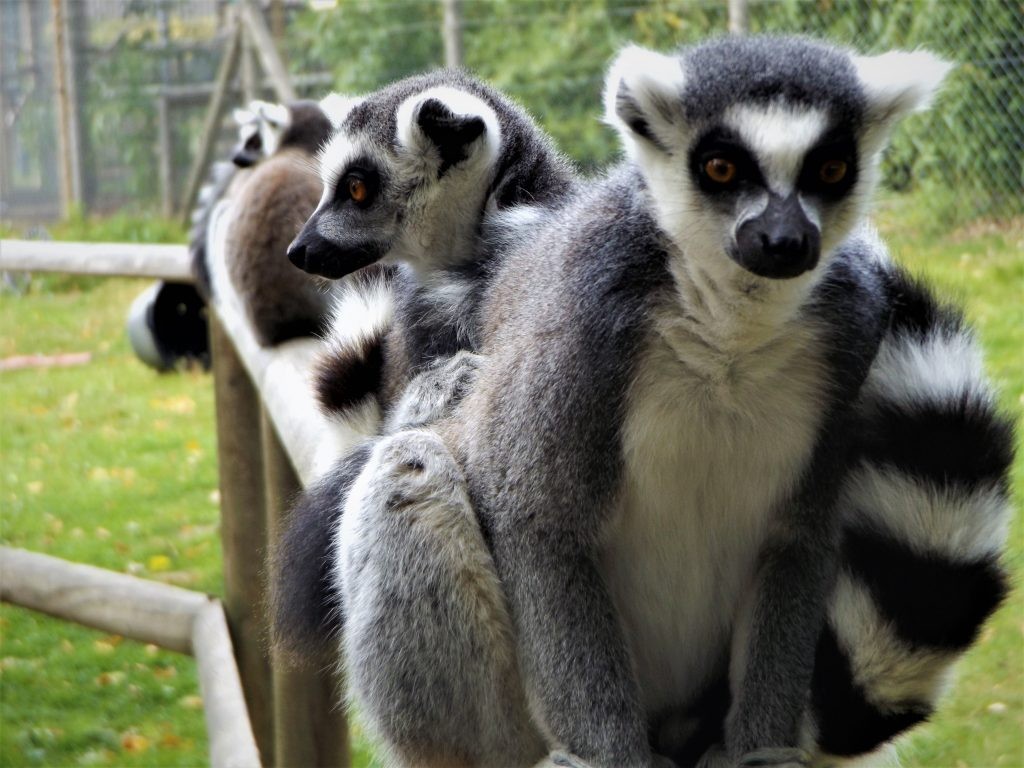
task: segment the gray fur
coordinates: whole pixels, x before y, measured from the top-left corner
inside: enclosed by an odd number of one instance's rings
[[[332,350],[321,369],[320,394],[335,419],[349,417],[364,407],[345,392],[331,393],[334,383],[370,379],[351,370],[371,356],[351,352],[378,344],[382,350],[378,389],[371,393],[386,410],[385,434],[433,423],[450,412],[474,378],[481,359],[471,353],[479,341],[477,307],[503,250],[538,218],[557,208],[574,187],[573,171],[526,114],[499,93],[459,72],[444,71],[403,81],[363,98],[350,112],[320,158],[326,194],[288,253],[296,264],[325,277],[340,277],[377,259],[399,264],[393,284],[394,312],[390,327],[370,339],[335,326]],[[461,471],[435,435],[406,431],[398,442],[386,437],[374,442],[370,459],[350,490],[332,494],[330,485],[351,479],[348,459],[299,501],[301,531],[290,530],[275,562],[286,568],[307,556],[310,539],[340,564],[335,574],[348,675],[359,711],[396,760],[410,764],[533,764],[545,748],[527,713],[504,598],[465,491]],[[410,128],[396,117],[406,101],[436,87],[468,93],[495,116],[481,136],[470,131],[468,143],[407,145]],[[308,650],[310,631],[331,640],[338,625],[327,618],[277,610],[279,644]],[[303,567],[299,580],[278,571],[272,579],[287,591],[298,592],[300,605],[323,612],[321,572]],[[379,180],[378,195],[369,206],[355,206],[339,183],[354,165]],[[418,493],[427,497],[406,507],[400,499]],[[278,589],[275,601],[286,609],[289,597]],[[395,585],[376,600],[383,583]],[[431,659],[428,664],[402,662],[406,659]],[[337,541],[329,548],[322,540],[329,535]],[[396,630],[382,629],[385,618]],[[320,502],[320,515],[308,514]],[[339,305],[338,318],[350,315]]]
[[[873,136],[860,143],[859,184],[838,204],[817,203],[823,257],[789,282],[752,277],[729,262],[730,252],[674,217],[699,216],[700,196],[666,211],[648,179],[651,158],[638,149],[645,174],[628,164],[578,199],[503,262],[485,301],[479,379],[454,420],[438,427],[464,468],[468,489],[510,604],[530,708],[550,742],[600,766],[650,763],[646,724],[696,703],[728,666],[732,692],[725,732],[726,759],[748,765],[803,763],[814,736],[805,730],[814,656],[839,558],[840,496],[857,459],[858,412],[851,410],[883,338],[892,308],[884,253],[865,232],[852,232],[873,185],[871,166],[880,147]],[[687,85],[673,93],[616,88],[611,96],[628,141],[649,142],[661,153],[695,140],[693,121],[708,127],[733,105],[811,107],[858,137],[863,114],[896,114],[868,102],[845,55],[798,39],[718,42],[683,53],[676,67]],[[387,439],[408,468],[430,465],[415,431]],[[634,519],[665,525],[663,499],[685,501],[677,522],[695,533],[680,540],[673,527],[643,531]],[[430,665],[432,656],[393,648],[381,680],[410,665]],[[355,503],[386,516],[388,484]],[[674,622],[675,642],[657,637],[662,611]],[[391,583],[385,574],[369,604],[386,605]],[[400,467],[384,460],[365,478],[393,477]],[[712,577],[705,595],[677,576]],[[659,425],[672,429],[686,425],[654,445]],[[726,52],[718,73],[701,68]],[[476,642],[487,645],[496,635],[484,627]],[[368,652],[356,661],[371,666],[383,660]],[[718,202],[708,207],[728,219],[731,209]],[[691,626],[715,629],[695,636]],[[358,548],[355,535],[341,543]],[[448,499],[462,494],[451,484]]]

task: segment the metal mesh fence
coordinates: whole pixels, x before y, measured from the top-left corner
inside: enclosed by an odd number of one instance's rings
[[[750,31],[796,32],[827,38],[873,53],[892,48],[928,47],[958,64],[934,110],[901,126],[884,164],[885,184],[894,190],[929,196],[960,216],[1020,214],[1024,204],[1024,3],[1006,0],[750,0]],[[78,149],[79,198],[86,209],[102,213],[124,208],[171,211],[181,196],[220,59],[226,47],[229,0],[65,0]],[[598,121],[602,73],[615,50],[628,40],[663,49],[727,30],[727,0],[462,0],[463,63],[522,102],[579,163],[598,168],[615,156],[615,139]],[[263,8],[280,35],[278,45],[302,95],[319,96],[332,88],[359,93],[444,61],[440,0],[291,0]],[[53,4],[34,0],[0,0],[0,137],[0,216],[5,220],[59,216],[60,202]],[[224,152],[233,134],[226,121],[220,145]],[[243,91],[235,83],[228,100],[240,104]]]

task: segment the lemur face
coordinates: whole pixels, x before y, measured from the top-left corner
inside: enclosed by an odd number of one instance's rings
[[[789,279],[815,271],[862,216],[876,182],[879,156],[892,125],[904,115],[924,105],[949,68],[929,53],[893,53],[866,59],[799,37],[722,38],[669,57],[639,48],[626,48],[613,65],[606,88],[606,119],[618,129],[645,178],[658,222],[688,259],[725,260],[760,278]]]
[[[443,263],[474,235],[501,136],[496,114],[482,99],[466,91],[443,85],[432,85],[429,77],[402,81],[368,97],[351,109],[321,154],[321,173],[325,188],[321,202],[289,249],[288,257],[297,266],[316,275],[336,279],[377,261],[406,261],[416,267]]]
[[[290,114],[288,108],[282,105],[254,100],[246,108],[234,110],[233,116],[235,121],[239,126],[239,141],[232,152],[232,162],[237,166],[243,168],[252,166],[275,151],[285,130],[290,126]]]

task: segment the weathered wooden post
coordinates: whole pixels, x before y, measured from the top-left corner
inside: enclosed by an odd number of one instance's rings
[[[209,320],[216,407],[225,607],[253,731],[264,763],[269,764],[274,753],[271,664],[266,646],[267,632],[263,609],[265,601],[264,567],[267,539],[260,426],[261,404],[255,386],[215,313],[210,312]]]
[[[181,203],[180,209],[187,224],[190,220],[190,213],[212,155],[223,115],[226,95],[237,68],[241,47],[241,30],[236,21],[228,39],[226,49],[220,64],[213,92],[204,121],[200,148],[192,164]]]
[[[749,11],[748,0],[728,0],[729,33],[739,35],[746,34],[749,30]]]
[[[328,670],[301,670],[293,668],[283,659],[273,657],[273,672],[275,765],[281,768],[304,768],[308,766],[344,768],[350,764],[347,719],[340,705],[340,688]],[[264,410],[262,424],[263,456],[268,538],[274,543],[286,523],[288,510],[301,486],[295,470],[268,415]]]

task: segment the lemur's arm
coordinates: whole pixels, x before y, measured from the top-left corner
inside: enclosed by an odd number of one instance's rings
[[[555,743],[595,766],[643,766],[651,763],[646,726],[629,655],[612,602],[603,584],[588,544],[572,533],[552,527],[538,516],[527,515],[493,538],[497,567],[514,615],[528,696]],[[550,517],[572,518],[567,509],[550,509]]]
[[[785,506],[760,556],[756,585],[738,623],[733,645],[730,675],[733,699],[726,725],[726,747],[730,757],[741,765],[804,765],[809,757],[799,749],[800,729],[806,707],[818,640],[825,620],[826,605],[835,575],[838,524],[836,505],[841,478],[847,463],[845,432],[838,424],[820,435],[818,446],[795,498]]]

